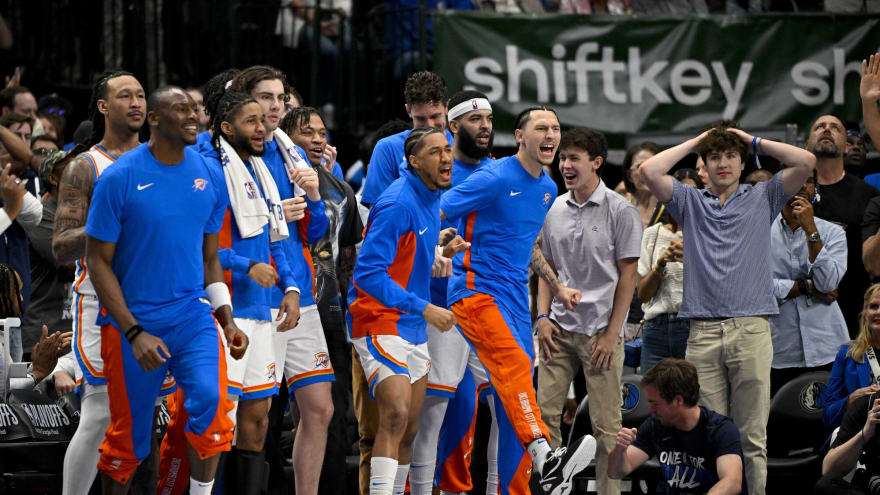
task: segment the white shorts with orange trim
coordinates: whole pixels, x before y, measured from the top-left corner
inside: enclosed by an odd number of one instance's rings
[[[73,351],[79,365],[74,377],[77,387],[77,392],[83,398],[96,392],[106,392],[106,380],[103,373],[103,360],[101,356],[101,328],[96,323],[100,308],[100,303],[96,296],[75,293],[72,301],[73,329],[74,334],[72,339]],[[176,390],[176,382],[169,372],[166,376],[160,392],[160,396],[168,395]],[[87,388],[82,387],[83,382],[92,386]]]
[[[231,357],[228,346],[223,337],[226,354],[228,386],[228,394],[240,397],[240,401],[264,398],[277,394],[275,354],[273,350],[272,327],[271,322],[246,318],[235,318],[234,320],[239,329],[248,337],[249,343],[244,356],[238,360]]]
[[[457,327],[445,332],[442,332],[428,323],[426,330],[428,335],[428,348],[432,361],[432,365],[428,374],[427,394],[449,398],[454,396],[458,386],[464,376],[466,368],[470,368],[476,385],[479,386],[488,382],[488,377],[484,367]]]
[[[96,323],[100,308],[100,304],[96,296],[75,293],[72,301],[73,335],[72,339],[73,349],[84,380],[91,385],[106,385],[106,380],[103,373],[103,361],[101,355],[101,329]]]
[[[334,371],[329,356],[328,349],[317,305],[311,305],[300,308],[300,317],[298,325],[293,329],[278,333],[277,328],[280,322],[276,321],[278,309],[271,309],[275,361],[277,365],[277,381],[280,388],[283,378],[291,394],[297,389],[314,383],[335,381]]]
[[[396,375],[404,375],[410,377],[410,383],[414,383],[428,374],[431,364],[427,343],[413,344],[396,335],[379,335],[352,339],[352,344],[358,356],[368,382],[370,396],[375,400],[375,391],[376,385],[386,378]]]

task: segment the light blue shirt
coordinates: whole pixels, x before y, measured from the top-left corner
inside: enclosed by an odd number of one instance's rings
[[[771,248],[770,265],[772,272],[775,297],[779,306],[779,314],[769,317],[774,354],[772,368],[813,367],[833,362],[840,346],[849,339],[845,321],[836,300],[829,305],[804,295],[789,299],[784,299],[798,279],[812,278],[815,290],[826,293],[836,289],[846,270],[847,262],[847,243],[844,229],[830,222],[815,217],[815,223],[824,246],[811,264],[805,232],[800,227],[793,232],[780,214],[771,227]]]
[[[684,242],[683,260],[684,276],[683,296],[678,318],[689,319],[706,319],[772,315],[778,313],[768,261],[770,229],[772,223],[782,209],[787,199],[783,189],[780,171],[771,180],[754,185],[741,184],[722,206],[718,196],[707,190],[697,190],[674,179],[673,198],[665,204],[669,212],[682,227]]]

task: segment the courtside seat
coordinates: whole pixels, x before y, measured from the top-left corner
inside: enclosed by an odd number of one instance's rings
[[[774,488],[792,493],[811,491],[821,474],[822,448],[829,434],[822,421],[822,410],[818,402],[821,392],[827,385],[829,373],[825,371],[804,374],[788,382],[778,390],[771,400],[767,430],[768,466],[768,493],[775,493]]]

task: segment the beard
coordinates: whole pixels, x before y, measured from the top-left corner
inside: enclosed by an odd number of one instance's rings
[[[831,144],[819,141],[817,141],[810,147],[809,151],[817,157],[826,158],[838,158],[843,155],[840,149],[836,144],[832,143]]]
[[[492,151],[494,139],[494,132],[490,132],[488,142],[486,147],[480,147],[477,143],[475,137],[464,129],[461,129],[458,136],[459,142],[459,150],[467,157],[477,160],[481,160],[487,157]]]
[[[260,157],[264,155],[265,149],[265,145],[259,150],[254,147],[249,138],[241,135],[235,134],[230,144],[237,150],[244,150],[248,155]]]

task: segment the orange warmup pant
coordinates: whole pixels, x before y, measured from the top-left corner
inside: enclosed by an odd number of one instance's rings
[[[498,469],[499,473],[499,487],[502,494],[529,494],[528,482],[531,472],[531,458],[525,447],[533,441],[543,437],[549,441],[549,432],[541,417],[533,384],[534,347],[528,311],[521,315],[513,313],[491,296],[483,293],[477,293],[453,303],[451,309],[463,334],[473,348],[486,370],[493,388],[499,429]]]

